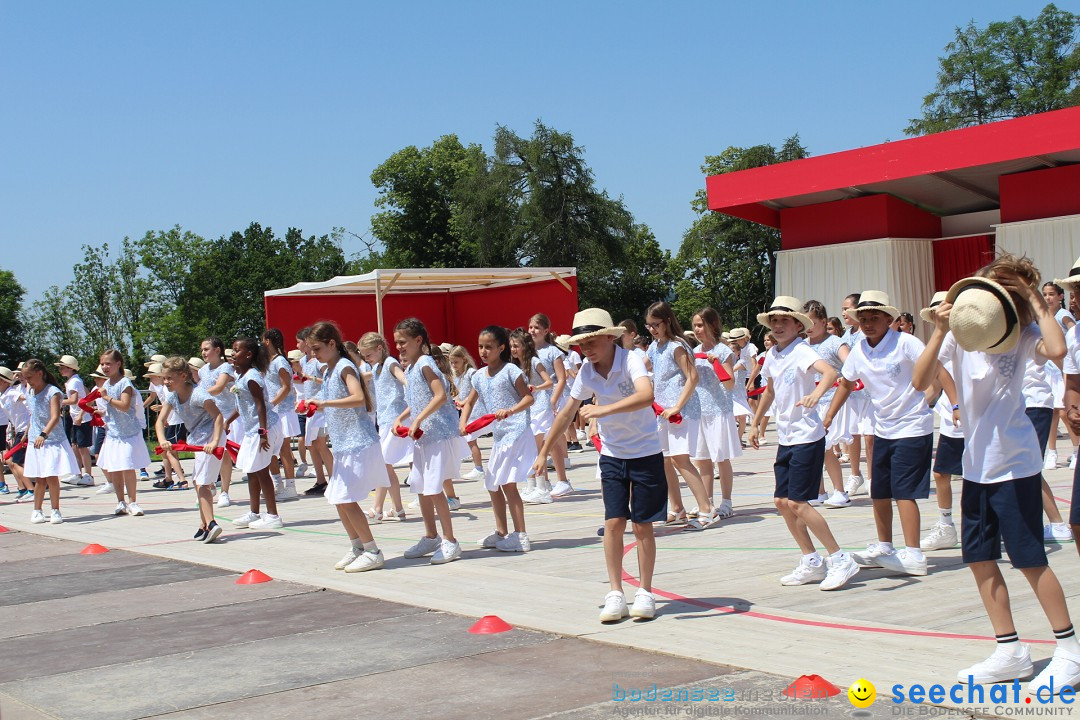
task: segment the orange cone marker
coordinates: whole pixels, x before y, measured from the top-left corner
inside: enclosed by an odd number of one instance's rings
[[[513,629],[513,626],[507,623],[496,615],[489,615],[483,617],[468,629],[471,634],[493,634],[505,632]]]
[[[80,554],[87,555],[94,555],[103,554],[109,552],[109,549],[99,544],[89,544],[80,551]]]
[[[273,578],[256,569],[251,569],[238,578],[235,584],[246,585],[262,583],[272,581]]]

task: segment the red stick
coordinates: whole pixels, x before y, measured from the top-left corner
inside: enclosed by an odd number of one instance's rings
[[[473,433],[489,425],[496,420],[496,416],[493,414],[486,414],[467,424],[465,428],[467,434]]]
[[[668,418],[669,423],[676,424],[681,424],[683,417],[678,412]],[[656,415],[660,416],[666,409],[654,402],[652,406]]]

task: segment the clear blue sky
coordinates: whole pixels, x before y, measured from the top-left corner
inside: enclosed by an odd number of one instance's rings
[[[0,267],[13,270],[34,300],[51,284],[66,285],[81,244],[103,244],[178,225],[212,239],[257,221],[282,233],[290,225],[320,235],[339,225],[360,234],[367,231],[376,195],[369,173],[394,151],[452,132],[489,150],[496,123],[528,135],[535,118],[576,137],[601,186],[624,200],[637,219],[651,226],[664,246],[675,249],[693,217],[688,202],[702,184],[701,161],[730,145],[777,144],[796,131],[814,155],[903,138],[902,129],[934,82],[937,58],[959,24],[1036,15],[1045,3],[1016,0],[873,2],[389,2],[291,2],[259,1],[109,2],[6,0],[0,13],[0,72],[2,80],[0,179]]]

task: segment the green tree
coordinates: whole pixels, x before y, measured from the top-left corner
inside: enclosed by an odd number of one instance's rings
[[[635,320],[641,328],[645,309],[652,303],[661,300],[670,300],[677,277],[677,267],[673,264],[670,251],[662,250],[653,233],[646,225],[636,225],[631,236],[623,249],[623,263],[614,266],[603,263],[582,269],[591,284],[586,295],[588,303],[582,300],[582,305],[601,307],[608,310],[616,323],[628,318]]]
[[[469,267],[477,264],[474,246],[462,237],[453,222],[455,211],[455,187],[460,180],[478,171],[484,164],[484,153],[479,145],[463,146],[455,134],[438,138],[430,147],[420,148],[410,146],[396,152],[374,170],[370,178],[380,193],[374,204],[382,210],[373,216],[371,222],[373,234],[385,249],[385,260],[390,266],[407,267]]]
[[[61,354],[71,354],[80,360],[80,367],[97,367],[97,350],[91,348],[70,307],[70,288],[61,288],[54,285],[45,291],[41,299],[35,301],[27,312],[25,342],[26,356],[38,358],[49,364],[57,360]]]
[[[744,326],[754,330],[754,317],[772,300],[775,282],[775,254],[780,248],[780,232],[772,228],[708,210],[705,190],[698,190],[691,204],[698,217],[685,233],[674,263],[678,275],[673,306],[681,321],[688,322],[694,312],[704,306],[715,307],[726,327]],[[771,145],[759,145],[747,148],[730,146],[717,156],[706,156],[702,171],[705,175],[715,175],[804,158],[808,153],[797,134],[786,139],[779,149]]]
[[[1076,41],[1080,28],[1080,16],[1048,4],[1033,21],[1017,16],[1008,21],[991,22],[986,28],[978,28],[972,23],[955,29],[954,40],[945,47],[945,55],[941,57],[935,89],[924,98],[922,117],[911,120],[905,131],[908,135],[920,135],[1080,105],[1080,44]]]
[[[0,270],[0,365],[13,368],[23,356],[24,347],[23,342],[25,329],[22,318],[22,302],[26,291],[17,280],[13,272],[6,270]]]

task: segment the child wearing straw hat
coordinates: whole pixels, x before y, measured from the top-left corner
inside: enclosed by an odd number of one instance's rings
[[[55,365],[64,381],[64,397],[61,402],[62,408],[67,411],[63,414],[63,428],[81,468],[81,473],[77,473],[63,480],[67,484],[79,486],[93,486],[92,467],[89,449],[93,443],[91,420],[78,406],[78,402],[87,394],[85,385],[78,373],[79,369],[78,359],[70,355],[63,355]]]
[[[858,320],[863,337],[855,344],[843,365],[841,381],[825,419],[827,427],[850,394],[856,380],[862,381],[874,415],[873,472],[870,491],[878,540],[869,544],[866,551],[852,554],[861,567],[883,567],[893,572],[925,576],[928,565],[920,547],[920,515],[917,500],[928,498],[933,447],[934,420],[924,394],[911,386],[913,366],[925,347],[914,335],[893,330],[890,324],[901,312],[890,304],[887,293],[875,290],[861,292],[856,308],[844,311]],[[899,514],[906,547],[897,551],[893,545],[893,502]]]
[[[749,436],[751,446],[758,450],[760,436],[764,434],[764,420],[771,405],[776,404],[775,418],[779,444],[774,465],[775,481],[774,502],[803,554],[800,562],[792,572],[781,578],[781,585],[794,586],[820,580],[820,590],[840,589],[859,571],[859,567],[848,553],[841,550],[823,516],[808,501],[817,497],[824,466],[826,428],[817,412],[820,400],[837,379],[837,372],[798,335],[811,327],[813,321],[801,311],[803,303],[791,296],[778,296],[767,311],[757,315],[758,322],[770,328],[777,344],[769,350],[760,371],[767,387],[758,402]],[[829,555],[823,561],[811,538],[811,532],[825,547]]]
[[[146,364],[147,370],[143,377],[149,381],[149,389],[156,400],[150,409],[158,413],[158,420],[166,424],[164,436],[169,445],[187,441],[186,428],[179,414],[166,408],[166,397],[169,392],[164,382],[162,362],[154,361]],[[162,470],[164,477],[153,484],[154,488],[180,490],[188,488],[186,478],[178,456],[174,451],[166,449],[163,453]],[[174,482],[174,473],[178,476]],[[153,357],[165,357],[159,355]]]
[[[571,388],[570,397],[557,416],[533,466],[533,474],[542,473],[546,466],[546,457],[554,443],[562,441],[562,434],[579,411],[585,421],[597,420],[601,443],[600,460],[601,486],[605,508],[604,547],[610,589],[599,617],[601,622],[617,622],[626,616],[647,619],[655,617],[655,600],[651,591],[656,555],[656,546],[652,523],[663,520],[666,511],[667,489],[663,457],[653,405],[653,389],[643,362],[635,355],[620,346],[618,340],[624,329],[614,325],[608,312],[597,308],[588,308],[575,314],[569,343],[579,345],[586,359]],[[632,607],[628,608],[623,591],[623,563],[624,531],[629,520],[632,524],[636,540],[640,583]],[[584,406],[582,401],[595,397],[593,404]]]
[[[1057,647],[1049,664],[1028,686],[1029,694],[1051,688],[1051,696],[1080,681],[1080,651],[1060,582],[1048,565],[1042,536],[1041,457],[1034,428],[1024,412],[1022,364],[1031,356],[1038,361],[1062,359],[1066,352],[1064,337],[1037,288],[1039,274],[1028,259],[1003,254],[973,277],[958,281],[933,313],[935,329],[915,367],[912,380],[918,390],[929,388],[940,362],[952,361],[966,442],[963,459],[964,481],[961,500],[963,559],[972,572],[997,639],[997,648],[989,658],[957,673],[959,681],[967,683],[998,683],[1031,676],[1034,668],[1027,647],[1020,643],[1010,608],[1008,591],[999,567],[1003,542],[1012,564],[1026,577],[1054,631]]]
[[[29,423],[29,412],[21,385],[13,371],[5,367],[0,367],[0,408],[8,420],[3,443],[6,449],[9,434],[11,447],[19,445],[25,438]],[[18,490],[16,502],[25,502],[33,499],[33,489],[25,479],[23,472],[23,465],[25,461],[25,448],[16,452],[6,463],[15,477]]]

